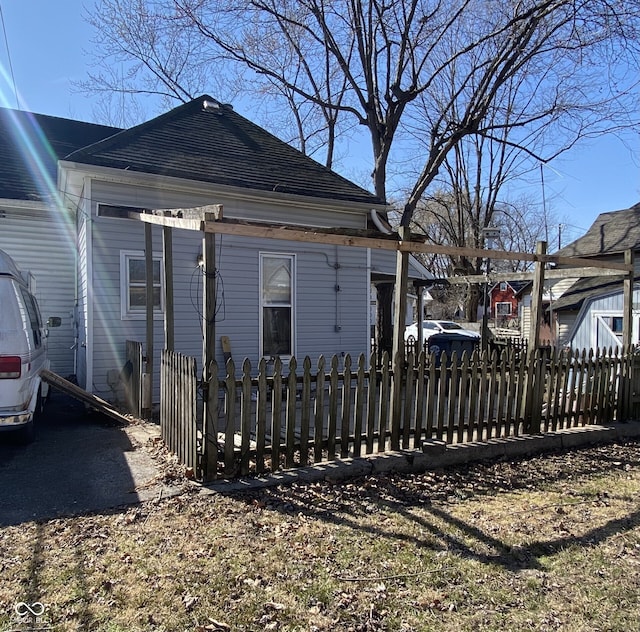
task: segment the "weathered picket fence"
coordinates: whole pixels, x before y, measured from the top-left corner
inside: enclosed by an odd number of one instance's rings
[[[198,438],[202,431],[198,422],[197,405],[197,395],[198,381],[196,373],[196,359],[191,357],[163,349],[161,357],[160,385],[161,391],[160,416],[161,436],[170,451],[176,454],[180,462],[195,471],[199,466],[198,449]]]
[[[263,359],[255,371],[247,359],[238,374],[233,360],[228,362],[221,376],[215,363],[211,368],[211,380],[203,389],[210,411],[206,423],[196,417],[198,382],[195,377],[195,361],[168,351],[163,352],[161,421],[166,442],[185,464],[195,468],[201,479],[265,472],[398,449],[420,448],[425,441],[440,440],[451,443],[546,432],[588,424],[622,421],[638,415],[632,394],[638,391],[635,352],[606,351],[569,353],[547,348],[530,351],[526,358],[512,349],[451,357],[420,354],[418,359],[409,356],[396,377],[386,354],[382,362],[360,356],[353,365],[350,357],[333,357],[327,365],[322,356],[314,368],[307,357],[300,367],[294,357],[286,367],[278,360],[271,366]]]
[[[142,343],[134,341],[126,340],[126,357],[125,368],[123,372],[124,376],[125,392],[127,411],[137,417],[141,417],[142,413],[142,385],[143,363],[143,348]]]

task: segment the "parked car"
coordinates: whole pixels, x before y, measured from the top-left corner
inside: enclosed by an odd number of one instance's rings
[[[426,341],[433,335],[441,333],[455,333],[459,335],[471,338],[475,340],[479,340],[481,335],[477,332],[469,329],[466,329],[456,322],[443,320],[425,320],[423,323],[423,340]],[[411,338],[416,341],[418,340],[418,324],[417,322],[410,325],[405,328],[404,338],[406,342]]]
[[[48,385],[41,380],[40,371],[49,366],[47,354],[47,331],[44,326],[36,299],[30,291],[28,282],[9,255],[0,249],[0,431],[11,431],[16,433],[26,442],[34,439],[34,417],[41,411],[48,393]]]

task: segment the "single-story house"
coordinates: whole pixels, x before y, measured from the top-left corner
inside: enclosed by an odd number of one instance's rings
[[[46,211],[60,228],[54,239],[60,241],[73,267],[73,280],[65,273],[65,290],[74,294],[72,369],[82,387],[112,401],[117,396],[113,376],[124,367],[125,340],[145,341],[145,307],[144,224],[129,216],[147,209],[186,208],[222,204],[225,217],[287,225],[350,229],[376,228],[387,211],[386,202],[310,159],[210,96],[204,95],[127,131],[104,128],[57,156],[57,197]],[[395,253],[364,248],[220,235],[216,236],[216,339],[228,336],[236,360],[249,359],[255,368],[261,358],[323,356],[369,353],[371,324],[370,285],[385,286],[385,304],[395,271]],[[173,230],[173,271],[176,350],[200,358],[202,351],[202,235],[196,232]],[[157,402],[159,351],[163,346],[164,279],[161,227],[152,227],[155,296],[154,363],[156,370],[154,398]],[[26,230],[18,262],[33,268]],[[412,277],[428,274],[413,260]],[[217,360],[224,362],[222,346],[216,345]],[[21,247],[7,248],[11,255]]]
[[[520,317],[520,312],[522,293],[524,289],[531,285],[531,281],[500,281],[492,286],[489,291],[489,318],[493,320],[498,327],[505,327],[509,326],[511,322],[517,322]]]

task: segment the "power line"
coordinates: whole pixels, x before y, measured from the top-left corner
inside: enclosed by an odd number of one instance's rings
[[[3,34],[4,36],[8,62],[12,81],[13,85],[14,94],[16,102],[16,107],[20,110],[20,104],[16,84],[12,63],[8,40],[6,30],[4,16],[1,3],[0,6],[0,20],[2,23]]]

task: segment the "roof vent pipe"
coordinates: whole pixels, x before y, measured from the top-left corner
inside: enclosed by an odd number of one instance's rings
[[[212,112],[221,113],[221,105],[218,103],[213,101],[205,100],[204,100],[203,104],[203,108],[205,111]]]

